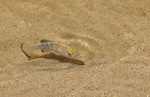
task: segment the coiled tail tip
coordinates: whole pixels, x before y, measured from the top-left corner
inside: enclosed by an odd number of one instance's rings
[[[30,56],[24,51],[23,46],[25,43],[22,43],[20,46],[20,47],[22,51],[25,55],[26,57],[31,58],[31,56]]]

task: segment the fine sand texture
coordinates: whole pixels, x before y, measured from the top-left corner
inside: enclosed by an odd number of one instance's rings
[[[1,54],[0,63],[0,97],[150,97],[150,0],[0,0],[0,56]],[[23,43],[28,44],[39,43],[41,39],[46,39],[62,43],[67,45],[71,45],[77,48],[80,54],[74,59],[69,59],[61,55],[54,53],[40,53],[34,58],[28,59],[20,49],[20,45]]]

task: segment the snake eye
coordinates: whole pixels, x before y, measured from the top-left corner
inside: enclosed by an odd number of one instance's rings
[[[69,56],[72,56],[70,55],[72,54],[68,53]]]

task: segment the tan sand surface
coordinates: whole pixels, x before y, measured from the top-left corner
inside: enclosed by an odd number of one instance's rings
[[[0,56],[1,54],[0,63],[0,97],[150,97],[150,0],[0,0]],[[78,55],[76,59],[71,60],[55,54],[44,55],[40,58],[29,60],[27,58],[22,52],[20,48],[21,43],[37,43],[42,39],[47,39],[75,46],[79,51],[80,55]]]

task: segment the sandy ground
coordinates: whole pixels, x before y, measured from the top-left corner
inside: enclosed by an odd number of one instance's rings
[[[1,54],[0,63],[0,97],[150,97],[150,24],[150,0],[0,0],[0,56]],[[26,56],[22,52],[20,48],[21,43],[35,43],[40,41],[42,39],[48,39],[66,44],[70,44],[74,46],[78,49],[80,54],[77,58],[79,60],[68,60],[59,56],[38,58],[29,61]]]

